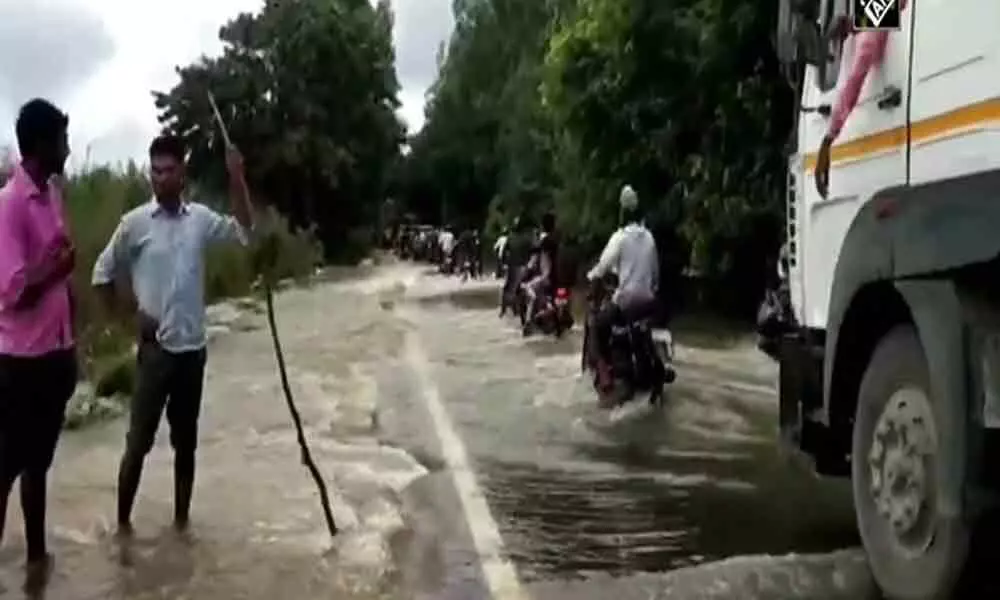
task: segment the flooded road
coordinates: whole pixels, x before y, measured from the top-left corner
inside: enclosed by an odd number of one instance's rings
[[[821,481],[777,450],[774,368],[744,340],[680,334],[678,379],[664,408],[613,420],[596,409],[589,385],[579,377],[578,331],[562,340],[522,339],[519,329],[495,316],[496,283],[447,281],[405,264],[381,268],[369,277],[284,293],[279,300],[279,326],[314,455],[328,481],[343,534],[333,543],[326,537],[313,483],[301,466],[261,315],[245,313],[211,347],[200,445],[193,541],[168,534],[172,495],[170,450],[164,432],[147,465],[136,517],[138,543],[128,552],[110,539],[115,473],[123,439],[122,422],[64,436],[54,471],[50,518],[57,567],[46,598],[71,600],[88,598],[333,598],[506,599],[617,598],[861,599],[872,596],[867,570],[857,546],[849,490],[842,483]],[[17,509],[10,510],[11,533],[0,555],[0,584],[16,599],[22,550]]]
[[[178,539],[169,527],[173,515],[172,458],[165,423],[161,425],[156,447],[147,460],[135,516],[137,540],[131,548],[121,548],[112,540],[117,466],[124,443],[125,420],[63,436],[51,477],[49,524],[56,569],[46,597],[50,600],[164,599],[228,600],[232,599],[319,598],[369,599],[393,596],[390,540],[404,528],[398,492],[427,471],[404,451],[379,443],[373,365],[392,353],[400,334],[372,297],[330,285],[306,290],[291,290],[278,297],[279,325],[295,393],[316,461],[330,486],[335,517],[344,532],[334,545],[328,538],[314,485],[300,461],[293,427],[281,393],[270,341],[262,314],[243,314],[210,345],[199,445],[198,470],[192,515],[194,540]],[[21,598],[23,546],[15,491],[9,517],[10,532],[0,555],[0,584],[8,589],[2,598]]]
[[[746,339],[678,333],[678,378],[663,409],[645,408],[614,421],[596,407],[592,390],[579,371],[579,330],[561,340],[542,337],[523,339],[514,323],[497,319],[495,286],[474,283],[446,293],[415,290],[394,310],[413,326],[429,365],[430,377],[463,444],[502,539],[504,552],[516,569],[522,588],[535,598],[703,598],[861,598],[870,594],[869,578],[859,552],[838,550],[858,545],[848,484],[814,478],[802,464],[782,454],[776,444],[776,367]],[[434,440],[401,441],[416,452],[433,452]],[[690,568],[732,557],[744,557],[721,566]],[[807,558],[769,558],[792,553],[818,555]]]

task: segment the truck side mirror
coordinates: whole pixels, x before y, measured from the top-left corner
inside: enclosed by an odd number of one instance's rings
[[[827,62],[824,55],[824,40],[817,20],[818,0],[779,0],[779,5],[776,35],[776,49],[779,60],[787,66],[799,64],[807,64],[820,67]]]

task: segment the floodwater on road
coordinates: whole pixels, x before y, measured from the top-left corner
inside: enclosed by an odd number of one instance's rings
[[[315,457],[330,487],[336,518],[343,531],[334,544],[327,535],[314,484],[301,464],[294,431],[280,389],[271,343],[260,314],[247,314],[210,347],[199,444],[199,462],[193,510],[193,540],[172,535],[172,457],[163,423],[156,448],[147,460],[135,517],[137,540],[129,547],[120,547],[113,539],[116,475],[124,438],[125,420],[77,433],[64,434],[50,479],[50,541],[57,566],[46,596],[49,600],[186,598],[205,600],[297,598],[392,598],[391,538],[404,528],[398,492],[427,471],[406,453],[377,441],[377,393],[370,372],[376,363],[392,353],[399,334],[374,299],[364,304],[362,294],[343,292],[337,284],[283,293],[278,300],[278,319],[293,386]],[[23,550],[16,492],[11,498],[10,531],[0,558],[0,584],[8,589],[1,597],[19,597]]]
[[[211,346],[200,442],[193,539],[180,539],[167,528],[172,510],[171,455],[165,432],[147,463],[136,516],[138,538],[132,548],[121,548],[111,537],[116,470],[124,434],[122,421],[64,436],[51,479],[50,537],[57,563],[47,599],[401,598],[473,600],[489,598],[659,598],[862,599],[871,593],[867,570],[857,544],[848,488],[841,482],[821,481],[777,449],[773,366],[744,340],[678,335],[678,378],[663,409],[646,409],[616,421],[597,409],[587,382],[580,377],[577,331],[560,340],[522,337],[513,323],[496,318],[496,282],[461,282],[424,273],[413,265],[389,265],[360,278],[284,292],[278,300],[278,321],[294,387],[315,457],[329,485],[342,533],[332,542],[326,534],[313,483],[302,466],[261,315],[246,313]],[[0,554],[0,596],[17,598],[21,564],[20,511],[11,509],[8,538]]]
[[[858,544],[848,484],[814,477],[803,464],[782,453],[777,444],[775,366],[744,336],[727,337],[678,332],[678,378],[663,409],[648,408],[616,421],[596,408],[592,390],[579,371],[579,330],[559,340],[543,337],[523,338],[514,322],[497,319],[495,283],[450,284],[440,280],[414,287],[391,308],[410,324],[427,357],[434,386],[464,447],[502,539],[504,554],[513,562],[523,586],[537,598],[568,597],[691,597],[692,588],[710,594],[708,573],[750,577],[757,583],[721,587],[708,597],[835,598],[860,598],[870,593],[870,581],[859,551],[837,552]],[[435,456],[441,445],[404,425],[395,440],[416,455]],[[722,568],[686,569],[748,554]],[[384,369],[390,377],[405,377],[406,361]],[[760,567],[771,564],[776,582]],[[771,556],[810,554],[809,559]]]

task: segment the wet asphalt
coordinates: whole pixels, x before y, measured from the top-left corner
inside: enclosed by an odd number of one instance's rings
[[[782,451],[777,443],[775,365],[755,350],[749,336],[702,325],[678,328],[678,377],[663,408],[636,407],[614,418],[596,407],[592,391],[579,371],[580,329],[562,338],[523,338],[515,322],[497,318],[495,285],[479,281],[463,285],[437,282],[429,293],[418,285],[384,302],[383,308],[404,320],[425,351],[439,396],[463,444],[509,558],[527,595],[536,598],[866,598],[874,595],[859,545],[847,482],[816,478],[803,461]],[[462,511],[441,445],[420,402],[411,398],[418,385],[404,361],[383,364],[380,390],[398,389],[382,396],[381,416],[386,438],[408,450],[432,472],[407,492],[411,514],[435,542],[416,543],[415,565],[405,587],[425,598],[486,598],[491,596],[477,568],[469,531],[454,521]],[[446,549],[431,558],[426,549],[436,545]]]
[[[316,459],[329,485],[343,533],[332,542],[324,533],[314,485],[303,469],[274,370],[270,341],[259,314],[246,314],[211,348],[200,439],[194,541],[170,534],[170,451],[164,430],[147,466],[137,514],[138,540],[133,548],[121,548],[111,537],[116,469],[126,424],[122,420],[64,436],[52,475],[50,535],[58,566],[46,600],[249,599],[525,600],[600,599],[866,600],[875,597],[857,539],[848,487],[841,481],[821,480],[777,446],[775,368],[744,335],[701,323],[677,327],[678,377],[662,409],[639,408],[614,419],[597,408],[591,389],[579,372],[579,330],[558,340],[542,337],[523,339],[515,322],[496,317],[497,282],[444,279],[413,265],[390,265],[309,289],[288,291],[279,298],[279,323],[296,395]],[[0,552],[0,598],[20,598],[20,516],[11,502],[10,535]]]

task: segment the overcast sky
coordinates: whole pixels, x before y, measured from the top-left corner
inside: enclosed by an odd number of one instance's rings
[[[259,9],[263,0],[172,0],[168,2],[145,0],[0,0],[0,145],[12,143],[14,114],[22,102],[38,95],[52,100],[71,114],[72,163],[79,166],[88,156],[92,163],[114,162],[132,157],[141,160],[150,139],[158,130],[150,90],[167,90],[175,83],[174,66],[188,64],[203,53],[216,54],[221,50],[216,34],[221,23],[238,12]],[[422,125],[424,90],[434,80],[438,47],[451,30],[450,0],[392,0],[396,12],[395,35],[398,74],[402,85],[403,117],[414,130]]]

